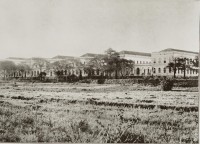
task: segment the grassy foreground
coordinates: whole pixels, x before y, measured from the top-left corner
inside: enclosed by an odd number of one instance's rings
[[[78,143],[87,142],[104,143],[108,142],[117,143],[172,143],[198,143],[198,111],[190,109],[178,109],[178,107],[198,107],[198,92],[174,92],[149,91],[134,90],[134,86],[126,86],[125,91],[120,90],[118,86],[105,86],[85,85],[81,86],[65,85],[49,85],[45,86],[36,84],[35,86],[20,86],[16,88],[9,86],[1,86],[0,93],[0,142],[74,142]],[[165,108],[157,107],[158,103],[166,106]],[[127,103],[140,105],[139,106],[127,105]],[[149,105],[156,105],[153,108]],[[169,106],[176,106],[172,108]]]

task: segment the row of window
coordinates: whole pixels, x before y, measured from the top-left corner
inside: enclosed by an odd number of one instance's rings
[[[162,63],[162,59],[160,57],[158,60],[158,63]],[[163,60],[163,63],[166,63],[167,62],[165,57]],[[153,63],[156,63],[156,58],[154,58],[153,61]],[[170,61],[171,61],[170,57],[169,60]]]
[[[184,62],[186,62],[186,64],[192,64],[193,62],[193,60],[192,59],[188,59]],[[162,63],[162,58],[158,58],[158,63]],[[165,57],[163,60],[163,63],[166,63],[167,61],[167,59]],[[157,61],[155,57],[153,60],[153,63],[157,63]],[[169,58],[169,62],[173,61],[172,60],[172,58]]]
[[[191,70],[187,69],[186,72],[188,74],[196,74],[194,73],[198,74],[198,70]],[[179,74],[183,74],[184,72],[184,70],[178,69],[177,72]],[[158,68],[158,73],[161,73],[161,68]],[[166,73],[166,68],[163,68],[163,73]],[[156,73],[156,69],[154,67],[153,72],[154,73]],[[169,69],[169,73],[173,72],[172,71],[170,67]]]
[[[150,64],[152,62],[148,61],[137,61],[137,64]],[[134,60],[134,62],[135,62],[135,61]]]

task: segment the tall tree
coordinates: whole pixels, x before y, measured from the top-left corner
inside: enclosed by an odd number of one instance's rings
[[[102,57],[101,56],[97,56],[93,58],[85,65],[84,66],[84,70],[88,75],[88,77],[92,77],[90,76],[94,75],[95,70],[96,71],[100,71],[102,74]]]
[[[118,69],[121,73],[122,78],[124,76],[124,72],[126,72],[126,74],[128,70],[130,72],[132,70],[134,66],[134,62],[132,60],[128,60],[123,58],[120,59],[120,64],[118,68]]]
[[[174,59],[173,57],[173,61],[167,64],[169,65],[165,66],[167,67],[173,71],[174,73],[174,77],[175,79],[177,70],[183,70],[184,74],[185,75],[183,75],[185,79],[186,75],[186,68],[189,68],[189,65],[186,64],[186,62],[188,59],[189,58],[181,57],[175,57]]]
[[[20,63],[22,64],[19,64],[15,67],[17,67],[17,71],[18,71],[22,74],[22,78],[24,76],[26,79],[27,72],[31,70],[30,66],[26,64]]]
[[[14,62],[10,61],[1,61],[0,64],[0,69],[2,72],[4,76],[4,79],[9,75],[13,74],[16,70],[16,66]]]
[[[50,62],[47,60],[43,58],[33,58],[32,57],[33,63],[34,61],[33,66],[38,66],[40,71],[39,75],[40,79],[40,80],[45,79],[43,78],[47,75],[46,74],[50,69]]]
[[[46,70],[50,68],[50,64],[49,61],[43,58],[32,58],[33,62],[34,60],[33,66],[35,66],[35,65],[39,67],[40,71],[41,73],[43,69],[47,69]]]
[[[68,61],[70,60],[62,60],[58,61],[55,61],[55,62],[51,64],[51,67],[54,71],[55,76],[56,74],[57,80],[58,81],[63,75],[63,70],[67,70],[68,71],[72,69],[73,68],[73,64],[70,62]]]

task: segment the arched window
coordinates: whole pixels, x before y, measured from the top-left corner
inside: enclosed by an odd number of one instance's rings
[[[156,73],[156,68],[153,68],[153,73]]]
[[[136,74],[139,75],[140,73],[140,69],[138,67],[136,70]]]
[[[158,68],[158,73],[161,73],[161,68]]]
[[[163,72],[166,73],[166,68],[165,69],[164,67]]]
[[[171,73],[171,67],[169,67],[169,73]]]

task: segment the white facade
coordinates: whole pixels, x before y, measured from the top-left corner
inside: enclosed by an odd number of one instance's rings
[[[170,72],[170,68],[166,68],[168,64],[168,63],[173,62],[173,59],[175,58],[179,58],[181,57],[190,59],[188,60],[190,61],[186,61],[186,65],[191,65],[190,60],[194,60],[195,56],[199,55],[198,54],[198,53],[186,51],[179,50],[173,49],[165,49],[165,50],[158,52],[153,52],[152,55],[152,65],[153,75],[162,76],[173,76],[174,74],[172,70]],[[194,76],[198,76],[198,70],[194,70],[187,68],[186,71],[186,77]],[[177,76],[183,76],[184,72],[181,70],[177,70],[176,75]]]
[[[135,76],[146,76],[151,75],[152,71],[151,60],[151,54],[149,53],[143,53],[133,52],[127,51],[124,51],[120,52],[120,57],[128,60],[132,60],[134,63],[133,72],[131,73]]]
[[[197,52],[193,52],[168,48],[170,49],[166,49],[159,52],[147,53],[136,52],[130,51],[123,51],[119,52],[121,58],[128,59],[126,60],[131,60],[135,63],[134,64],[133,68],[128,73],[129,77],[130,75],[139,76],[149,76],[153,75],[158,76],[173,76],[174,74],[173,70],[170,70],[170,68],[167,68],[168,63],[172,62],[174,58],[178,58],[183,57],[188,59],[190,60],[186,62],[187,65],[191,65],[193,64],[189,61],[194,60],[194,59],[198,54]],[[98,54],[92,54],[88,53],[84,55],[83,56],[74,58],[75,57],[69,57],[65,56],[57,57],[46,59],[49,63],[52,63],[56,61],[65,60],[69,60],[72,64],[74,68],[74,69],[67,70],[63,70],[63,74],[66,75],[70,74],[74,74],[78,76],[82,73],[82,76],[87,76],[87,74],[84,70],[84,65],[86,65],[90,60],[96,56],[103,56]],[[9,59],[0,60],[1,61],[7,60],[8,61],[12,61],[16,64],[24,63],[30,66],[32,70],[30,71],[25,72],[26,77],[35,77],[39,76],[40,72],[46,72],[46,76],[50,78],[54,78],[55,76],[54,71],[53,69],[49,69],[47,70],[45,66],[41,69],[38,65],[34,65],[34,60],[30,59],[32,58],[27,59],[19,58],[7,58]],[[198,76],[198,70],[192,69],[188,69],[187,67],[186,72],[186,77],[197,76]],[[177,76],[183,76],[184,74],[183,70],[177,70],[176,75]],[[16,71],[15,76],[20,77],[25,74],[23,74],[19,73],[21,72],[17,72]],[[72,60],[76,60],[80,62],[81,62],[81,66],[77,66],[75,62]],[[98,75],[96,71],[95,73],[97,75]]]

